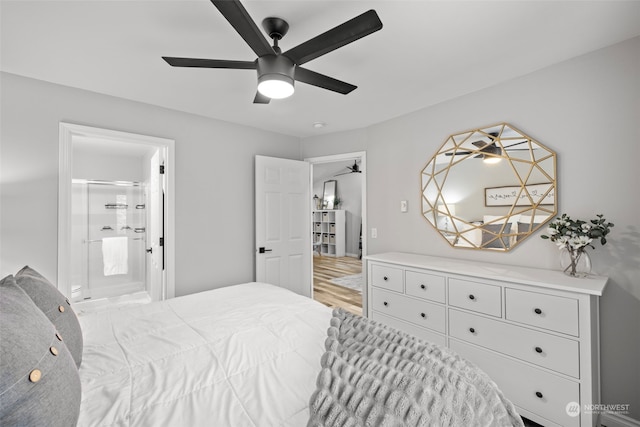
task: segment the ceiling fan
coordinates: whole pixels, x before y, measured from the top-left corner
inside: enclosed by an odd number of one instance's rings
[[[262,22],[262,26],[273,41],[273,46],[270,45],[239,0],[210,0],[257,55],[257,59],[253,61],[245,61],[168,57],[162,57],[170,65],[176,67],[190,67],[258,70],[258,89],[253,102],[257,104],[268,104],[271,99],[286,98],[294,93],[294,81],[298,81],[342,94],[347,94],[354,90],[356,86],[304,68],[301,65],[381,29],[382,24],[375,10],[370,10],[307,41],[283,53],[277,43],[286,35],[290,25],[284,20],[276,17],[267,17]]]
[[[347,169],[349,169],[349,172],[346,172],[334,175],[334,176],[338,176],[355,173],[362,173],[362,170],[360,170],[356,160],[354,162],[353,166],[346,166]]]
[[[509,145],[503,146],[503,148],[500,147],[495,143],[498,136],[498,132],[492,132],[486,135],[491,141],[490,143],[480,140],[470,143],[478,148],[478,150],[470,151],[460,151],[448,152],[444,154],[448,156],[459,155],[467,155],[475,153],[479,153],[474,158],[485,158],[485,154],[493,155],[497,156],[501,156],[504,148],[505,152],[508,148],[516,146],[527,142],[526,140],[517,142]]]

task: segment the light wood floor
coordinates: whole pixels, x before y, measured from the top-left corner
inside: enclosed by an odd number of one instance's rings
[[[341,307],[348,311],[360,315],[362,314],[362,295],[357,291],[331,283],[330,280],[336,278],[361,273],[362,269],[362,260],[351,257],[343,257],[313,256],[314,286],[314,299],[330,307]]]

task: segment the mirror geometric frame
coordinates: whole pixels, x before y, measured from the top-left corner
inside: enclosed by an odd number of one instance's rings
[[[556,153],[507,122],[450,135],[421,171],[422,215],[450,245],[457,248],[471,248],[505,252],[511,250],[555,216],[557,209]],[[467,190],[470,194],[461,196]]]

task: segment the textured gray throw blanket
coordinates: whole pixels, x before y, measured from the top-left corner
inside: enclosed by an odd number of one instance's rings
[[[310,418],[307,427],[406,426],[524,426],[514,407],[484,372],[449,349],[423,341],[369,319],[336,308],[333,315],[325,344],[326,350],[321,360],[322,369],[317,378],[317,388],[310,400]]]

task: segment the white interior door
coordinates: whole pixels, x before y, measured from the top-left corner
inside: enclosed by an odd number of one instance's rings
[[[150,295],[153,301],[166,299],[164,281],[164,245],[160,243],[164,236],[164,174],[161,174],[161,164],[164,168],[163,155],[162,150],[158,149],[152,156],[150,162],[148,197],[147,245],[148,289]]]
[[[256,280],[280,286],[309,297],[312,295],[311,269],[311,220],[309,178],[309,163],[301,161],[260,156],[256,156],[255,167],[255,214],[256,246]]]

